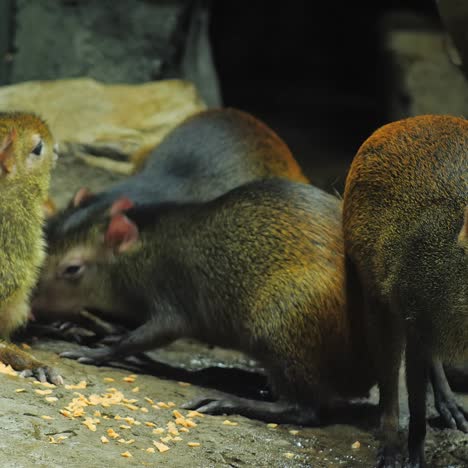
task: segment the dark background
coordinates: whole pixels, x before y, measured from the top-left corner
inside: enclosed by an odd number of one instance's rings
[[[319,178],[332,178],[326,181],[340,189],[343,181],[343,171],[362,142],[377,126],[388,121],[385,105],[385,81],[386,66],[381,47],[381,21],[387,13],[403,8],[439,21],[435,1],[430,0],[359,2],[319,2],[296,0],[281,2],[239,0],[235,2],[212,1],[211,40],[215,64],[218,72],[224,104],[248,110],[264,120],[278,132],[288,144],[313,181],[315,171],[321,172]]]

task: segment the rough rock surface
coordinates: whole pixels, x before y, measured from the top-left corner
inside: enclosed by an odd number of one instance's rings
[[[61,155],[70,154],[80,157],[91,164],[127,174],[132,172],[131,155],[143,148],[155,146],[166,133],[188,116],[206,107],[196,89],[190,82],[179,80],[166,80],[146,83],[138,85],[114,85],[104,84],[89,78],[77,79],[27,82],[0,88],[0,109],[34,111],[46,120],[53,129],[55,139],[59,142]]]

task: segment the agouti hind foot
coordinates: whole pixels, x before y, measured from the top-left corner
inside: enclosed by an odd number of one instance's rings
[[[385,447],[380,450],[377,458],[377,462],[375,468],[402,468],[401,457],[399,450],[395,447]]]
[[[320,422],[317,413],[317,409],[308,407],[300,406],[296,403],[281,400],[273,402],[261,401],[233,396],[223,397],[224,398],[208,397],[200,397],[182,405],[183,408],[188,409],[195,410],[201,413],[214,415],[227,414],[236,414],[255,419],[283,424],[290,424],[308,426],[317,426]]]

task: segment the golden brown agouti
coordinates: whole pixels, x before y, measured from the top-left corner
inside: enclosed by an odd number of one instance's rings
[[[434,389],[436,406],[448,425],[467,432],[468,424],[462,409],[457,405],[446,379],[442,363],[468,357],[468,122],[464,119],[447,116],[424,115],[388,124],[376,131],[361,147],[353,161],[346,182],[343,213],[345,249],[362,282],[366,303],[365,319],[368,342],[372,353],[380,391],[382,447],[377,466],[388,467],[397,466],[399,455],[397,444],[398,418],[398,374],[403,350],[406,346],[406,374],[410,415],[408,444],[410,467],[424,467],[424,442],[426,430],[426,389],[430,378]]]
[[[63,233],[89,216],[105,207],[109,207],[119,197],[126,196],[131,198],[135,205],[170,201],[187,202],[211,200],[235,187],[251,181],[273,177],[280,177],[299,182],[309,183],[287,146],[276,133],[262,122],[246,112],[229,108],[202,111],[188,118],[172,130],[152,152],[145,162],[141,171],[97,194],[92,195],[83,190],[78,191],[69,209],[60,215]]]
[[[33,300],[34,309],[67,318],[83,309],[91,310],[103,318],[123,320],[137,327],[114,346],[94,349],[82,348],[65,356],[96,363],[163,346],[179,338],[190,337],[215,345],[241,350],[259,360],[269,373],[278,401],[268,402],[234,398],[226,400],[203,399],[191,405],[205,412],[229,412],[279,422],[317,424],[319,408],[337,396],[364,396],[374,382],[369,375],[368,355],[363,347],[362,328],[358,314],[348,315],[346,303],[340,200],[312,186],[279,179],[272,179],[243,185],[212,201],[196,204],[140,206],[121,213],[119,206],[128,207],[128,200],[120,199],[113,204],[110,218],[99,214],[77,226],[64,237],[49,224],[47,233],[52,246]]]
[[[28,113],[0,113],[0,297],[0,337],[7,341],[14,330],[25,323],[29,314],[29,297],[39,275],[39,268],[44,258],[44,243],[42,231],[44,216],[44,204],[47,199],[51,169],[56,158],[52,136],[48,127],[39,117]],[[31,356],[8,343],[2,342],[0,346],[0,360],[27,375],[33,374],[42,380],[48,379],[59,384],[61,379],[54,370],[40,363]]]

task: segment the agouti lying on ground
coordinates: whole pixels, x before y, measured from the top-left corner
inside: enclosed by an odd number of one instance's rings
[[[47,199],[51,169],[56,158],[52,136],[48,127],[39,117],[28,113],[0,113],[0,308],[0,337],[4,340],[8,340],[12,332],[27,321],[29,310],[29,296],[39,274],[39,269],[44,257],[44,243],[42,231],[44,216],[44,204]],[[3,340],[0,344],[0,360],[27,375],[34,375],[43,381],[47,379],[54,383],[59,383],[63,380],[54,370],[38,361],[28,354]]]
[[[346,183],[343,214],[345,249],[360,276],[367,304],[365,320],[369,345],[373,356],[380,391],[381,421],[383,447],[378,466],[396,467],[399,451],[397,446],[398,412],[398,373],[403,349],[406,345],[406,373],[410,414],[409,438],[408,443],[411,467],[424,467],[424,442],[426,430],[426,387],[431,377],[437,407],[449,426],[468,431],[468,424],[462,410],[457,405],[446,379],[442,363],[468,356],[468,122],[461,118],[428,115],[416,117],[389,124],[379,129],[364,143],[353,161]]]
[[[121,196],[130,197],[135,205],[171,201],[181,201],[186,202],[210,200],[240,185],[255,180],[273,177],[281,177],[300,182],[308,182],[286,144],[266,125],[248,113],[234,109],[226,108],[203,111],[187,119],[170,132],[154,150],[146,160],[142,171],[126,179],[95,195],[91,195],[84,190],[77,192],[74,202],[65,215],[61,214],[63,233],[90,215],[111,204]]]
[[[52,246],[34,300],[34,308],[65,317],[86,308],[100,313],[102,317],[124,319],[137,327],[114,346],[68,352],[65,356],[96,363],[163,346],[179,338],[186,337],[246,352],[261,362],[269,373],[278,401],[270,402],[234,398],[227,400],[203,399],[192,405],[206,412],[229,412],[269,420],[302,424],[317,424],[319,408],[337,396],[364,396],[374,382],[369,373],[368,356],[363,344],[362,327],[358,313],[348,314],[346,303],[340,200],[312,186],[278,179],[245,184],[212,201],[198,204],[152,205],[121,211],[129,206],[128,200],[122,199],[115,202],[108,217],[98,214],[77,226],[64,238],[50,222],[48,235]]]

